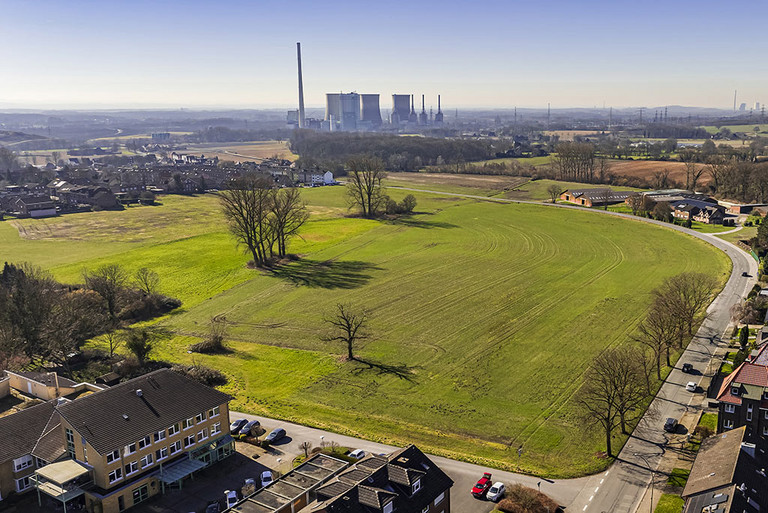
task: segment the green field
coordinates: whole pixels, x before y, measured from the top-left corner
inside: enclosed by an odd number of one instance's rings
[[[78,282],[83,268],[118,261],[130,270],[147,265],[162,275],[161,290],[184,301],[181,310],[159,321],[177,334],[161,344],[155,358],[209,365],[225,371],[231,379],[225,390],[235,396],[232,409],[269,415],[386,442],[419,444],[427,451],[502,468],[515,467],[517,446],[523,444],[522,468],[528,472],[560,477],[579,475],[602,469],[608,462],[597,457],[603,443],[599,429],[585,429],[572,399],[590,362],[604,349],[624,344],[646,310],[651,290],[671,275],[691,269],[725,278],[730,266],[725,256],[702,241],[662,228],[594,213],[523,204],[501,204],[417,193],[419,215],[396,221],[373,221],[345,217],[343,187],[326,187],[303,191],[314,216],[289,249],[304,258],[272,273],[248,270],[225,230],[214,197],[162,197],[163,206],[71,215],[55,219],[0,222],[0,260],[37,262],[65,281]],[[372,338],[356,351],[361,357],[407,369],[409,379],[342,361],[343,347],[320,340],[326,329],[322,320],[340,301],[370,310]],[[232,354],[211,356],[187,354],[187,347],[204,334],[209,318],[223,314],[231,324],[228,343]],[[407,191],[389,190],[398,201]],[[625,440],[617,435],[616,448]]]
[[[754,128],[759,126],[759,133],[764,133],[768,132],[768,124],[754,123],[756,124],[732,125],[723,125],[719,128],[715,126],[705,126],[699,127],[705,129],[708,133],[713,134],[717,133],[721,128],[727,128],[733,132],[741,132],[745,133],[754,134]]]

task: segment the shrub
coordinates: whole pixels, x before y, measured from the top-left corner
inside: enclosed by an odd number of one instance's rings
[[[513,484],[507,491],[505,497],[498,504],[498,510],[507,513],[536,513],[555,512],[560,510],[558,504],[546,495],[532,488],[526,487],[520,484]]]
[[[227,326],[226,319],[222,317],[213,317],[210,321],[209,335],[201,342],[190,346],[191,351],[200,353],[209,354],[222,353],[227,351],[223,344],[226,333]]]
[[[224,385],[227,383],[227,379],[225,375],[219,371],[202,365],[187,365],[177,364],[172,367],[172,370],[181,374],[191,379],[211,387]]]
[[[713,435],[715,431],[711,427],[704,425],[698,425],[694,431],[694,435],[698,437],[703,440]]]

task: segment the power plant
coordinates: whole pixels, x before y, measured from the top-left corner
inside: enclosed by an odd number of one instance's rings
[[[290,125],[306,128],[330,131],[366,131],[382,129],[397,129],[420,126],[437,125],[444,123],[440,95],[438,95],[438,105],[437,114],[432,118],[432,107],[428,116],[426,110],[425,95],[422,94],[422,108],[420,114],[415,111],[414,94],[392,94],[393,107],[387,124],[382,120],[379,94],[359,94],[355,92],[326,93],[325,114],[323,120],[306,118],[305,113],[301,49],[301,44],[297,41],[298,89],[298,110],[288,111],[286,121]]]

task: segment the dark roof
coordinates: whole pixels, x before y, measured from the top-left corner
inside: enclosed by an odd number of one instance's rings
[[[189,379],[169,369],[161,369],[59,406],[58,410],[62,417],[102,455],[129,444],[144,436],[168,427],[175,423],[232,400],[229,395]],[[138,389],[142,392],[140,397],[137,393]]]
[[[589,198],[593,200],[618,199],[623,200],[633,194],[633,191],[616,191],[609,188],[596,188],[594,189],[570,189],[566,191],[576,198],[585,197]]]
[[[61,427],[61,419],[59,413],[54,411],[44,429],[41,435],[32,451],[33,455],[49,463],[54,462],[66,453],[65,447],[64,436]]]
[[[728,485],[706,492],[695,495],[689,498],[685,505],[684,513],[702,513],[705,507],[710,507],[709,513],[723,513],[729,511],[734,499],[735,485]],[[713,511],[711,508],[712,505],[718,505]]]
[[[727,485],[732,483],[746,428],[742,427],[713,436],[703,441],[682,494],[684,497]]]
[[[54,411],[54,402],[46,402],[0,418],[0,457],[0,463],[30,454],[37,443]]]
[[[42,384],[49,387],[55,387],[56,385],[55,373],[31,372],[17,372],[17,374]],[[67,378],[59,376],[58,381],[59,387],[74,387],[77,383]]]
[[[676,209],[682,209],[682,207],[687,206],[696,207],[700,209],[710,208],[714,208],[718,210],[725,210],[718,205],[705,201],[696,199],[684,198],[686,199],[670,202],[671,206]]]

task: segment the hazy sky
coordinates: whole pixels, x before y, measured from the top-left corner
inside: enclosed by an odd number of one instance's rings
[[[297,104],[295,42],[302,42],[306,105],[323,106],[325,92],[354,91],[382,94],[382,109],[389,108],[391,93],[427,94],[427,105],[436,105],[436,94],[442,93],[444,107],[545,107],[547,102],[556,107],[692,105],[731,108],[735,88],[742,103],[768,102],[768,76],[765,31],[768,2],[748,0],[736,4],[719,0],[633,0],[379,1],[289,0],[285,1],[185,0],[154,1],[0,0],[0,106],[287,107]]]

